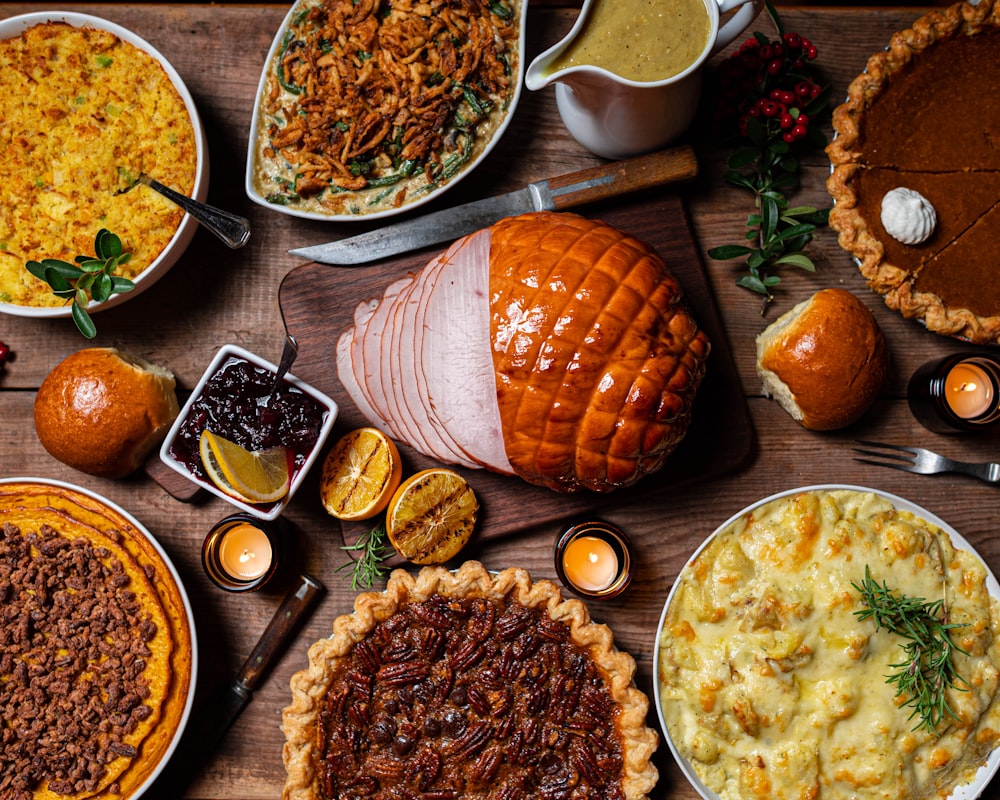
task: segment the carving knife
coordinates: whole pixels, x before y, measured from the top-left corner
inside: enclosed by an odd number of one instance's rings
[[[325,593],[325,587],[317,580],[307,575],[302,575],[296,588],[287,594],[279,606],[231,685],[200,709],[201,719],[196,711],[189,723],[187,731],[163,775],[151,788],[151,800],[163,800],[180,797],[252,698],[253,692],[261,684],[269,669],[285,649],[314,604]]]
[[[442,242],[449,242],[494,223],[503,218],[531,211],[562,210],[644,189],[692,178],[697,175],[697,163],[693,150],[686,145],[606,164],[532,183],[523,189],[431,213],[333,242],[290,250],[291,254],[322,263],[343,266],[359,265]]]

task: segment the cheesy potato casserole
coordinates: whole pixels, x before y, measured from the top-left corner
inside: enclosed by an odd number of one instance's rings
[[[142,171],[184,194],[192,194],[198,161],[193,124],[184,102],[158,60],[108,31],[48,21],[29,28],[21,36],[0,41],[0,144],[5,174],[0,186],[0,301],[25,306],[57,306],[66,302],[52,294],[49,286],[26,271],[26,261],[53,258],[71,262],[77,254],[94,255],[94,238],[102,227],[118,235],[132,259],[115,273],[133,280],[158,257],[181,223],[184,211],[143,185],[118,196]]]
[[[987,593],[987,570],[975,554],[955,549],[947,533],[873,493],[837,489],[809,491],[777,498],[748,512],[721,530],[681,572],[660,631],[658,677],[662,716],[676,750],[687,759],[704,784],[725,800],[755,798],[809,800],[876,798],[882,800],[941,797],[971,779],[1000,739],[1000,707],[996,701],[1000,674],[1000,605]],[[945,713],[935,729],[923,724],[887,679],[906,659],[903,637],[865,618],[862,593],[867,569],[872,579],[900,596],[939,601],[954,644],[963,651],[951,655],[960,680],[944,695],[955,717]]]

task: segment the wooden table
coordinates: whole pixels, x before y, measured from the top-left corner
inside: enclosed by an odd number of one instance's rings
[[[850,448],[855,437],[924,445],[953,456],[984,460],[997,455],[997,436],[949,437],[930,434],[911,417],[904,395],[908,376],[925,360],[961,349],[959,344],[937,336],[887,310],[869,289],[830,231],[822,231],[815,241],[816,274],[788,271],[765,318],[758,297],[735,286],[741,264],[706,263],[755,432],[753,451],[744,466],[718,478],[624,504],[609,496],[602,514],[633,537],[639,566],[634,585],[618,600],[590,605],[593,616],[613,627],[617,644],[637,658],[639,687],[651,690],[654,632],[664,599],[680,567],[700,542],[732,513],[773,492],[827,481],[860,484],[902,495],[952,523],[996,569],[1000,569],[997,489],[961,476],[920,477],[854,462]],[[96,318],[100,330],[94,344],[116,346],[171,368],[183,389],[192,387],[221,344],[235,342],[274,361],[278,357],[283,329],[276,295],[283,276],[301,263],[286,250],[344,235],[351,227],[294,219],[251,204],[242,189],[250,114],[263,58],[287,7],[278,5],[108,4],[73,4],[74,8],[125,25],[166,54],[190,88],[204,121],[211,153],[211,202],[250,216],[254,235],[246,249],[231,252],[202,230],[180,262],[149,292]],[[179,569],[196,611],[200,653],[198,704],[232,679],[294,578],[250,596],[225,594],[209,583],[200,566],[200,546],[209,527],[232,510],[224,502],[207,496],[183,505],[143,475],[115,482],[82,475],[54,461],[38,443],[31,418],[35,392],[45,376],[63,357],[87,345],[69,322],[2,317],[0,336],[17,354],[0,375],[0,475],[61,479],[92,489],[130,510],[162,543]],[[754,338],[769,321],[818,289],[830,286],[847,287],[869,304],[885,332],[893,359],[890,381],[876,407],[855,427],[835,433],[809,433],[762,394],[754,369]],[[305,666],[308,643],[329,634],[334,617],[351,610],[355,592],[335,569],[344,562],[338,525],[319,508],[314,477],[290,506],[286,516],[295,528],[296,566],[325,582],[329,593],[185,796],[211,800],[277,798],[282,785],[280,713],[289,700],[289,676]],[[591,165],[598,161],[566,136],[549,91],[525,94],[507,138],[475,176],[446,199],[449,203],[519,187],[527,182]],[[869,56],[923,12],[917,8],[868,8],[852,9],[792,8],[783,11],[787,26],[813,39],[838,99]],[[724,153],[699,144],[701,176],[683,191],[700,251],[741,239],[751,199],[722,184]],[[530,526],[530,509],[521,535],[469,547],[464,554],[495,569],[520,564],[538,578],[554,578],[552,547],[559,525]],[[528,59],[555,41],[572,24],[576,11],[548,2],[531,9]],[[824,182],[829,167],[822,153],[812,155],[795,202],[828,206]],[[662,773],[656,798],[695,798],[663,745],[656,758]],[[0,18],[64,5],[0,3]],[[770,23],[762,18],[755,27],[770,32]]]

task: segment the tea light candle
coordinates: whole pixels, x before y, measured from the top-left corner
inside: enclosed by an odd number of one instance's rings
[[[209,578],[220,587],[228,591],[254,591],[271,579],[277,570],[279,558],[279,536],[272,526],[250,515],[237,514],[226,518],[213,527],[203,545],[203,565]]]
[[[625,589],[631,579],[631,563],[628,538],[619,528],[604,522],[589,522],[570,526],[561,533],[556,545],[555,562],[557,572],[562,582],[575,592],[589,597],[602,598],[615,596]]]
[[[911,410],[924,427],[939,433],[980,430],[1000,419],[1000,362],[990,356],[973,353],[962,353],[924,364],[911,378],[908,389],[908,398]]]
[[[241,521],[226,530],[220,538],[218,556],[220,566],[230,575],[239,580],[253,580],[258,578],[268,570],[273,556],[271,544],[265,532],[255,525]]]
[[[594,536],[579,536],[571,541],[566,547],[562,557],[563,569],[568,581],[575,586],[590,592],[597,592],[607,589],[613,582],[618,572],[618,559],[611,545],[602,539]]]
[[[957,416],[967,420],[982,416],[990,407],[994,396],[993,385],[986,371],[972,362],[959,362],[948,371],[945,381],[945,401]]]

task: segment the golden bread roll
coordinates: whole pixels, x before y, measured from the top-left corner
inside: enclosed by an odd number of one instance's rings
[[[879,395],[888,372],[889,357],[884,335],[868,307],[849,291],[837,287],[819,291],[778,318],[757,337],[757,372],[763,383],[764,394],[775,399],[795,419],[808,429],[829,430],[845,427],[859,419]]]
[[[35,398],[34,417],[36,432],[43,446],[53,457],[77,470],[100,477],[121,478],[136,470],[150,453],[163,439],[179,411],[173,375],[167,370],[112,348],[88,348],[68,356],[44,380]]]

